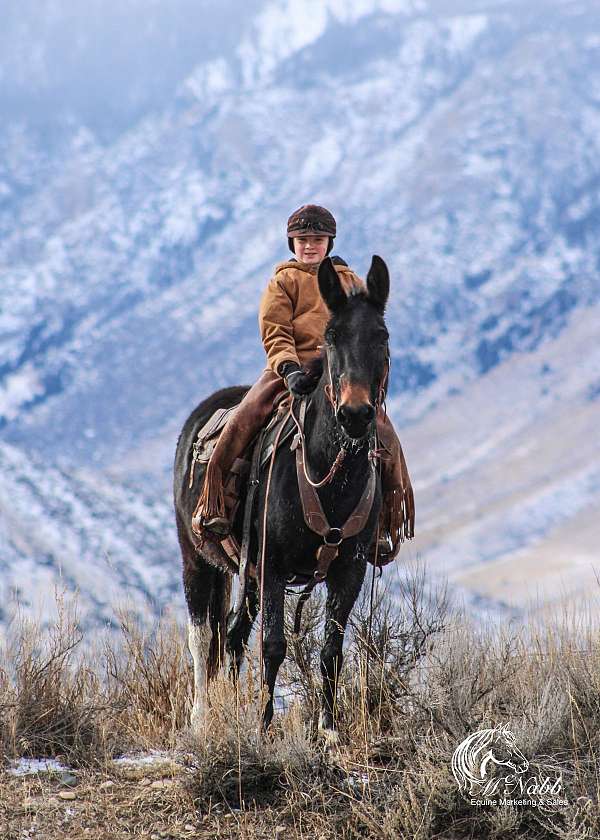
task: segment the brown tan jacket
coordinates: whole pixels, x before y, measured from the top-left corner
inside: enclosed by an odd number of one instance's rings
[[[274,275],[263,294],[259,311],[259,327],[267,358],[268,367],[277,373],[282,363],[292,361],[303,364],[318,355],[330,313],[319,292],[316,266],[311,266],[299,261],[291,260],[277,265]],[[348,266],[334,265],[346,293],[357,287],[365,288],[363,282]]]

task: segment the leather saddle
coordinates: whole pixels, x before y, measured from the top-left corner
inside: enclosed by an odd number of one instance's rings
[[[251,441],[240,457],[236,458],[224,480],[224,497],[227,514],[233,523],[250,473],[253,458],[258,457],[257,467],[260,473],[271,457],[276,439],[282,424],[286,425],[279,436],[278,449],[290,438],[295,430],[293,420],[287,415],[291,397],[285,392],[276,403],[273,411],[265,425]],[[205,424],[199,429],[192,451],[192,461],[190,471],[190,488],[193,484],[195,467],[204,468],[210,459],[224,426],[239,407],[235,406],[217,409]],[[234,538],[230,537],[223,543],[227,552],[235,562],[239,564],[239,547]],[[255,453],[256,446],[260,446],[260,453]]]

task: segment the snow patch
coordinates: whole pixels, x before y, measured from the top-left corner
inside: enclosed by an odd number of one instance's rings
[[[71,769],[54,759],[22,758],[12,763],[7,772],[11,775],[19,777],[51,772],[63,772]]]
[[[449,35],[449,48],[457,52],[461,52],[470,47],[476,39],[488,26],[488,18],[484,15],[470,15],[450,19],[447,24]]]
[[[168,752],[152,750],[148,753],[133,753],[124,755],[118,758],[114,759],[113,763],[120,766],[131,767],[145,767],[158,764],[170,763],[172,759]]]
[[[324,137],[319,141],[311,145],[308,155],[303,167],[302,174],[303,179],[318,181],[329,176],[339,164],[342,158],[342,149],[336,137],[330,135]]]
[[[201,65],[184,81],[183,89],[188,91],[203,104],[208,104],[217,97],[232,89],[234,82],[233,75],[227,61],[223,58],[218,59]]]
[[[257,17],[250,36],[239,46],[238,55],[242,63],[243,81],[247,85],[258,79],[264,79],[280,62],[319,39],[325,31],[331,19],[345,25],[354,23],[363,17],[379,12],[391,14],[411,14],[426,9],[426,4],[420,0],[339,0],[274,0]]]

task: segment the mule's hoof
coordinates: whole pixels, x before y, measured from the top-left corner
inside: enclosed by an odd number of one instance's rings
[[[198,704],[194,703],[190,717],[190,727],[197,735],[205,729],[207,719],[207,710],[205,704]]]
[[[338,731],[331,726],[328,726],[320,719],[318,729],[318,737],[326,751],[335,750],[339,747],[340,741]]]

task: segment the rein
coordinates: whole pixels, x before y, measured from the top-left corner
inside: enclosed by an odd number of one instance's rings
[[[312,481],[308,474],[306,467],[305,445],[304,424],[304,416],[306,409],[306,400],[301,403],[301,416],[299,421],[293,412],[293,400],[290,409],[290,414],[295,424],[298,431],[294,443],[296,445],[300,444],[302,451],[302,457],[304,468],[304,476],[309,485],[313,488],[319,488],[331,482],[343,463],[347,454],[347,451],[342,445],[328,473],[321,481],[317,482]]]
[[[361,532],[365,527],[372,509],[376,487],[376,472],[374,461],[369,453],[369,475],[363,492],[357,504],[342,526],[332,527],[327,518],[315,488],[324,483],[315,484],[309,480],[306,469],[304,438],[304,425],[306,410],[306,400],[303,400],[300,409],[300,419],[296,420],[298,431],[290,448],[296,451],[296,468],[299,492],[305,523],[309,529],[323,538],[323,544],[318,547],[316,555],[317,566],[312,579],[303,589],[297,603],[294,622],[294,635],[299,634],[303,606],[315,586],[326,579],[330,565],[338,555],[340,546],[344,540]],[[329,473],[330,475],[337,463],[339,469],[338,457]]]
[[[292,400],[290,407],[290,414],[298,430],[297,434],[301,443],[305,477],[307,482],[314,488],[319,488],[331,482],[344,461],[347,454],[346,448],[342,445],[329,471],[321,481],[315,482],[309,477],[306,465],[304,426],[304,415],[299,422],[294,413]],[[386,366],[378,389],[378,393],[375,403],[376,413],[382,405],[385,411],[385,397],[391,362],[388,349],[386,356]],[[335,416],[338,410],[338,402],[333,383],[329,354],[326,352],[329,382],[324,387],[325,393],[332,407]],[[382,450],[372,448],[370,452],[370,458],[380,457]],[[302,405],[305,411],[305,402]]]

